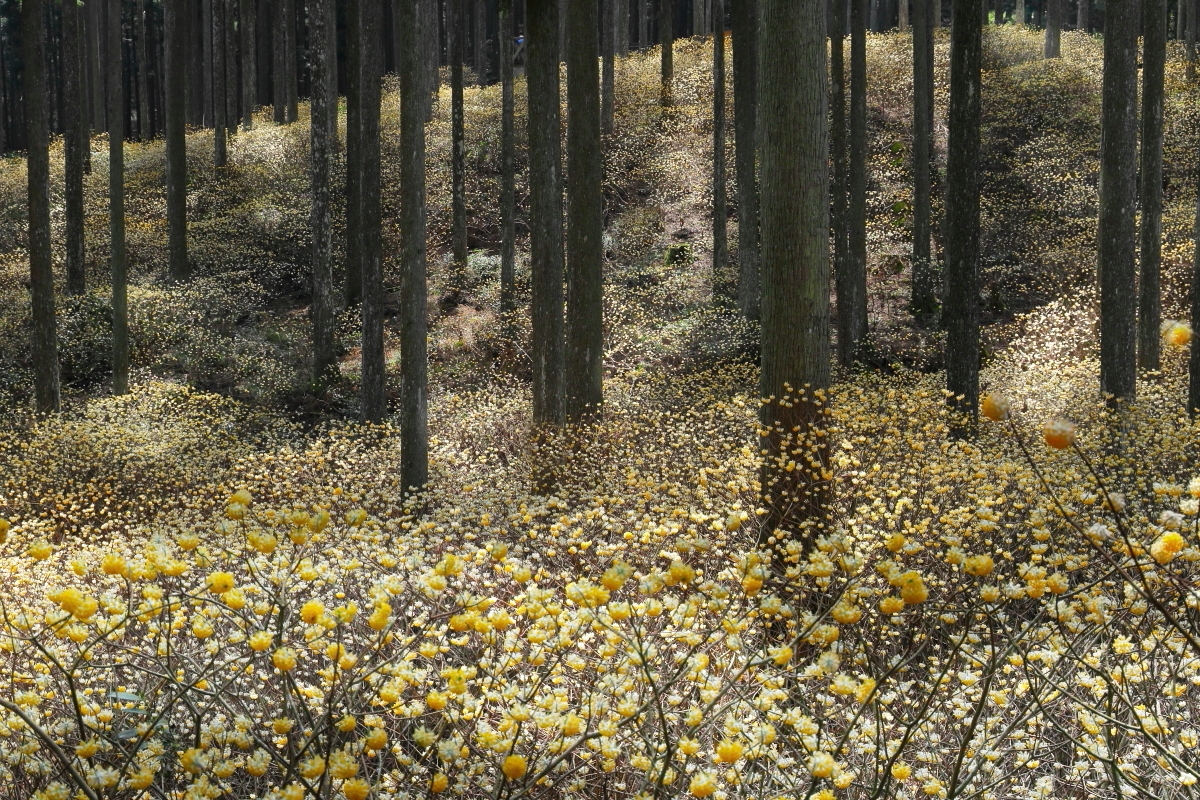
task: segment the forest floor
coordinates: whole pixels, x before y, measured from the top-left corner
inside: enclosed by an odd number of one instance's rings
[[[617,63],[617,126],[606,147],[605,417],[577,449],[560,455],[560,484],[552,498],[534,493],[525,316],[506,340],[498,324],[499,87],[467,90],[469,283],[460,304],[444,291],[449,220],[449,96],[443,91],[428,131],[432,483],[420,507],[405,502],[395,477],[399,438],[389,425],[366,429],[356,424],[358,334],[352,309],[341,317],[341,380],[315,398],[307,385],[307,111],[298,124],[277,128],[264,117],[230,140],[230,166],[211,167],[211,135],[189,133],[189,247],[196,278],[170,285],[166,273],[162,143],[131,144],[126,152],[133,393],[110,397],[108,373],[106,150],[100,138],[86,180],[89,293],[59,299],[65,404],[62,416],[37,420],[30,412],[23,160],[0,162],[0,514],[14,525],[0,551],[0,604],[50,609],[45,590],[71,585],[116,589],[104,557],[118,555],[170,575],[173,563],[228,567],[240,577],[240,549],[209,539],[228,535],[230,494],[244,488],[253,499],[255,525],[328,509],[334,520],[326,545],[296,555],[296,570],[317,569],[311,592],[361,598],[364,610],[378,581],[459,574],[445,566],[455,552],[470,565],[461,590],[491,592],[519,618],[533,601],[485,571],[488,553],[511,575],[524,571],[555,597],[574,598],[580,576],[598,576],[616,559],[632,565],[642,586],[675,585],[676,561],[719,580],[752,581],[745,555],[754,549],[762,509],[757,508],[757,329],[738,316],[730,274],[712,275],[710,193],[711,41],[677,43],[675,108],[658,108],[657,53],[633,54]],[[876,750],[844,740],[834,754],[854,776],[904,798],[922,788],[933,797],[952,771],[958,740],[945,733],[952,702],[921,705],[921,685],[942,686],[931,666],[918,658],[894,676],[887,655],[922,639],[903,631],[880,600],[897,563],[921,571],[937,610],[901,612],[914,631],[974,618],[979,597],[992,597],[959,568],[966,554],[996,557],[995,591],[1026,626],[1011,647],[1035,652],[1062,630],[1041,604],[1060,595],[1054,574],[1080,589],[1067,598],[1082,606],[1102,593],[1124,627],[1087,628],[1079,662],[1123,635],[1136,639],[1167,625],[1090,559],[1078,526],[1103,518],[1088,470],[1070,454],[1029,456],[1023,443],[1037,439],[1037,425],[1065,414],[1079,424],[1085,451],[1122,488],[1144,536],[1194,476],[1196,431],[1184,415],[1185,353],[1169,349],[1162,372],[1139,384],[1141,401],[1114,434],[1097,392],[1096,318],[1093,290],[1102,41],[1064,33],[1062,59],[1045,62],[1039,32],[989,28],[985,37],[982,274],[985,315],[985,390],[1002,391],[1014,401],[1013,427],[986,426],[975,444],[948,444],[939,372],[944,334],[907,314],[911,198],[911,39],[901,34],[868,37],[870,359],[833,388],[836,532],[830,532],[810,595],[791,597],[787,611],[754,611],[736,624],[747,641],[766,635],[759,622],[781,612],[791,626],[841,591],[867,613],[838,646],[810,638],[797,655],[802,680],[834,679],[821,657],[835,651],[854,674],[895,678],[888,694],[919,717],[902,747],[894,731],[877,735]],[[1059,754],[1061,731],[1048,721],[1070,718],[1070,736],[1080,734],[1078,709],[1062,709],[1063,693],[1029,693],[1029,673],[996,670],[983,686],[982,703],[995,712],[986,743],[967,738],[970,765],[995,750],[992,766],[969,773],[981,797],[1046,797],[1044,778],[1097,794],[1090,759]],[[1189,284],[1200,112],[1176,52],[1167,75],[1163,318],[1183,318]],[[400,369],[395,318],[398,105],[390,82],[382,118],[388,395],[395,399]],[[1152,796],[1175,796],[1185,756],[1141,743],[1124,754]],[[930,633],[960,678],[1001,657],[964,650],[960,639]],[[947,38],[936,38],[938,165],[944,165]],[[845,699],[839,688],[812,702],[826,743],[863,721],[839,721],[830,704]],[[921,765],[911,785],[876,754],[897,746]],[[562,791],[595,797],[602,780],[578,763],[583,789],[562,778]],[[61,223],[61,141],[52,152],[57,247]],[[1183,732],[1193,711],[1183,691],[1163,712]],[[519,226],[517,289],[528,300],[526,232]],[[335,262],[344,254],[344,201],[336,189]],[[518,91],[519,162],[524,163],[524,91]],[[1013,727],[1034,730],[1029,746],[1013,747]],[[1196,661],[1172,667],[1179,680],[1195,674]],[[736,218],[731,208],[731,254],[737,256]],[[736,198],[730,136],[730,198]],[[962,677],[963,697],[981,688]]]

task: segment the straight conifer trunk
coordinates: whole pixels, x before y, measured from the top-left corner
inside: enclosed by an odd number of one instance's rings
[[[360,171],[358,175],[360,212],[359,225],[362,295],[362,417],[364,422],[381,422],[386,415],[383,303],[381,214],[380,113],[382,68],[381,5],[377,0],[362,0],[359,5],[360,91]]]
[[[601,83],[601,127],[603,135],[610,136],[614,131],[615,96],[616,12],[616,0],[600,0],[602,7],[602,20],[601,37],[603,44],[603,63]]]
[[[330,167],[331,154],[329,117],[336,111],[336,96],[328,79],[330,66],[334,58],[329,49],[329,27],[337,24],[334,15],[334,0],[308,0],[309,24],[311,35],[310,66],[312,73],[312,93],[310,105],[311,174],[312,282],[313,366],[312,383],[315,391],[320,392],[336,374],[335,325],[335,308],[331,248]]]
[[[148,38],[151,28],[147,21],[147,11],[142,0],[136,0],[133,7],[136,39],[137,69],[137,96],[138,100],[137,111],[138,123],[137,128],[140,141],[146,141],[153,137],[150,121],[149,72],[149,55]]]
[[[257,49],[256,44],[257,0],[240,0],[240,39],[242,94],[242,130],[251,130],[253,125],[253,115],[257,107]]]
[[[351,308],[360,303],[363,292],[360,248],[361,244],[361,181],[356,179],[361,169],[361,134],[363,109],[361,95],[361,45],[359,33],[359,16],[361,7],[366,0],[345,0],[347,113],[346,130],[346,250],[344,294],[344,306]]]
[[[211,0],[211,34],[212,54],[211,63],[212,67],[211,82],[213,101],[214,166],[223,167],[227,162],[227,141],[225,67],[225,0]]]
[[[568,4],[567,167],[567,287],[565,333],[564,388],[565,414],[567,422],[582,422],[599,414],[602,401],[603,311],[603,164],[597,42],[598,0],[569,0]]]
[[[1109,2],[1105,15],[1099,217],[1097,231],[1101,305],[1100,340],[1101,364],[1101,392],[1115,399],[1133,400],[1136,390],[1136,266],[1135,262],[1137,189],[1137,69],[1139,22],[1133,2]]]
[[[726,173],[726,78],[725,59],[724,0],[712,0],[713,26],[714,135],[713,142],[713,231],[712,278],[714,286],[725,275],[728,259],[727,214],[728,200]]]
[[[1044,39],[1044,58],[1059,58],[1061,54],[1061,31],[1065,16],[1065,0],[1045,0],[1046,6],[1046,25]],[[1117,2],[1131,3],[1135,0],[1117,0]]]
[[[401,449],[401,485],[406,489],[419,489],[428,482],[428,449],[427,416],[428,390],[426,295],[425,124],[427,98],[426,80],[422,67],[425,55],[418,24],[417,0],[400,0],[401,33],[400,54],[401,127],[400,136],[401,159],[400,172],[401,195],[400,230],[402,245],[401,307],[400,311],[402,368],[400,409]]]
[[[272,20],[272,94],[274,123],[283,125],[287,120],[287,96],[286,81],[287,71],[286,12],[287,0],[271,0]],[[360,0],[365,3],[370,0]]]
[[[660,0],[659,29],[661,48],[661,105],[670,106],[673,101],[673,51],[674,37],[673,24],[674,0]]]
[[[842,263],[844,270],[837,275],[838,353],[840,362],[847,366],[854,362],[867,331],[866,286],[866,182],[867,139],[866,120],[866,28],[864,0],[851,0],[851,40],[850,135],[848,237],[847,257]]]
[[[828,510],[828,444],[823,436],[830,371],[828,241],[828,130],[826,98],[825,0],[762,0],[762,363],[760,397],[775,399],[762,405],[760,422],[769,432],[764,441],[763,491],[769,512],[767,528],[775,533],[781,550],[788,539],[811,542],[819,532]]]
[[[86,137],[87,123],[85,119],[82,86],[82,14],[77,0],[63,0],[62,11],[64,75],[64,200],[66,253],[65,264],[67,294],[82,295],[86,292],[83,186],[84,149],[89,146]],[[0,116],[0,128],[4,124]]]
[[[930,166],[932,157],[931,146],[931,124],[933,95],[931,18],[934,0],[913,0],[914,101],[913,124],[913,149],[912,154],[914,182],[912,282],[910,296],[910,311],[916,315],[928,314],[936,309],[936,284],[930,246],[931,234],[931,195]]]
[[[832,170],[831,193],[831,222],[833,275],[837,276],[845,274],[848,255],[848,191],[849,169],[847,147],[845,48],[845,33],[847,10],[846,0],[831,0],[829,5],[828,28],[830,41],[831,77],[829,98],[831,126],[830,143]]]
[[[180,281],[190,277],[186,237],[186,192],[187,188],[185,118],[186,58],[185,44],[186,21],[180,17],[185,10],[182,3],[169,1],[165,4],[166,70],[166,202],[168,229],[169,271],[171,280]]]
[[[506,331],[511,333],[515,308],[515,229],[516,215],[515,192],[515,109],[513,50],[515,34],[512,0],[500,0],[500,71],[502,87],[502,135],[501,226],[502,230],[500,308]]]
[[[530,210],[532,309],[533,421],[536,426],[557,426],[563,424],[563,279],[562,176],[560,130],[561,121],[558,46],[558,0],[527,0],[528,51],[528,115]]]
[[[1161,316],[1160,279],[1161,263],[1164,79],[1166,52],[1166,0],[1141,0],[1143,16],[1143,75],[1141,131],[1141,200],[1139,308],[1138,319],[1138,365],[1145,370],[1158,370],[1161,365]]]
[[[739,273],[738,300],[741,313],[749,320],[759,320],[761,303],[759,264],[759,192],[757,175],[758,55],[758,0],[734,0],[732,11],[732,30],[735,128],[735,152],[738,195],[738,251]]]
[[[24,94],[26,126],[28,211],[28,238],[33,334],[32,346],[36,408],[39,413],[57,412],[60,405],[60,384],[51,247],[48,134],[45,79],[45,0],[24,0],[21,10],[22,61],[24,72]]]
[[[463,10],[463,0],[449,0],[448,7],[449,22],[447,30],[450,41],[450,58],[452,118],[452,246],[451,293],[456,295],[465,288],[468,257],[467,222],[465,199],[465,131],[463,62],[465,57],[465,40],[466,28]]]
[[[638,4],[638,45],[639,49],[644,50],[648,47],[649,41],[649,25],[648,21],[649,13],[649,4],[650,0],[635,0]]]
[[[107,88],[109,143],[109,207],[110,263],[112,286],[113,337],[112,364],[113,371],[112,386],[114,396],[128,393],[129,350],[128,341],[127,276],[125,229],[123,138],[125,116],[122,42],[122,0],[108,0]]]
[[[952,12],[949,129],[948,138],[945,251],[947,276],[943,321],[947,334],[946,353],[947,387],[950,394],[949,405],[959,416],[952,424],[952,432],[959,437],[974,435],[978,419],[980,332],[978,261],[979,257],[981,64],[982,54],[980,0],[953,0]]]
[[[1077,28],[1082,31],[1086,32],[1090,32],[1090,0],[1077,0]],[[1165,18],[1165,11],[1163,17]]]

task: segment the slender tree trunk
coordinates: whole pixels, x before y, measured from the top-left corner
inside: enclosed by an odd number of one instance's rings
[[[1106,7],[1104,41],[1103,94],[1098,235],[1098,265],[1101,301],[1100,343],[1101,361],[1101,392],[1113,398],[1132,401],[1136,391],[1136,279],[1137,131],[1137,69],[1139,22],[1134,3],[1109,2]]]
[[[359,5],[360,91],[360,185],[359,200],[360,250],[362,285],[362,418],[364,422],[381,422],[386,415],[384,340],[380,179],[380,113],[382,62],[380,27],[382,23],[381,5],[375,0],[363,0]]]
[[[23,0],[21,11],[21,30],[26,130],[28,197],[28,239],[33,326],[32,346],[36,410],[41,413],[57,412],[60,405],[60,388],[51,246],[48,137],[45,81],[45,0]]]
[[[1090,0],[1077,0],[1077,28],[1085,33],[1090,31]]]
[[[760,316],[759,232],[759,195],[757,175],[758,55],[758,0],[734,0],[732,8],[732,29],[736,164],[738,196],[738,251],[739,273],[738,301],[741,312],[748,320],[758,320]]]
[[[113,369],[112,390],[115,395],[128,393],[129,359],[125,230],[123,139],[125,106],[124,95],[122,40],[122,0],[108,0],[108,77],[109,183],[110,264],[112,284],[113,340],[112,363]]]
[[[659,29],[661,48],[661,105],[670,106],[673,102],[673,54],[674,34],[673,30],[674,0],[660,0]]]
[[[151,28],[146,19],[148,13],[142,0],[136,0],[133,7],[135,32],[136,37],[138,118],[138,135],[140,140],[145,141],[154,137],[150,122],[149,71],[148,38]]]
[[[603,67],[601,83],[601,123],[602,133],[606,136],[611,136],[614,128],[615,100],[614,96],[615,88],[616,20],[616,0],[600,0],[603,10],[601,36],[603,43]]]
[[[908,31],[909,27],[909,0],[899,0],[898,5],[898,27],[899,31],[904,32]]]
[[[515,195],[515,108],[513,46],[515,31],[512,6],[512,0],[500,0],[500,69],[502,88],[502,139],[501,225],[502,231],[500,306],[506,332],[512,333],[515,308],[515,220],[516,216]]]
[[[425,125],[427,86],[422,66],[425,56],[418,20],[417,0],[401,0],[400,85],[401,100],[400,231],[402,246],[401,306],[400,312],[402,368],[400,410],[401,447],[401,484],[404,489],[422,488],[428,481],[428,445],[427,422],[428,385],[427,374],[425,159]]]
[[[1046,0],[1046,24],[1044,40],[1044,58],[1059,58],[1061,54],[1061,34],[1065,13],[1065,0]],[[1132,2],[1132,0],[1125,0],[1125,2]]]
[[[215,28],[213,4],[218,0],[201,0],[202,10],[202,27],[200,35],[202,42],[202,62],[201,71],[198,77],[203,85],[203,127],[213,127],[214,117],[214,94],[213,85],[215,72],[213,54],[213,36]]]
[[[615,0],[616,6],[615,16],[616,26],[616,40],[615,44],[617,55],[624,57],[628,56],[630,48],[630,0]]]
[[[451,54],[452,146],[452,266],[450,278],[452,294],[457,296],[465,287],[468,258],[467,219],[465,195],[465,128],[463,90],[463,61],[465,57],[464,44],[466,29],[462,6],[463,0],[449,0],[449,13],[451,22],[448,26]]]
[[[287,120],[287,90],[286,85],[287,71],[286,10],[287,0],[272,0],[272,79],[272,95],[274,119],[276,124],[284,124]]]
[[[973,436],[978,418],[980,327],[978,262],[979,254],[981,71],[982,53],[980,7],[978,0],[953,0],[953,22],[951,36],[951,61],[946,210],[946,254],[947,287],[943,320],[947,333],[946,354],[947,384],[950,406],[958,415],[951,428],[957,436]]]
[[[344,305],[350,308],[360,303],[363,292],[360,249],[361,239],[361,203],[362,181],[355,178],[361,173],[361,119],[363,112],[361,96],[361,49],[359,32],[359,16],[362,4],[370,0],[347,0],[345,4],[347,112],[346,131],[346,247]]]
[[[298,55],[297,18],[295,0],[284,0],[285,18],[284,39],[286,47],[286,64],[285,86],[286,94],[285,121],[289,123],[297,122],[298,116]],[[371,32],[374,38],[381,37],[382,14],[381,7],[372,11],[379,20],[378,25]],[[382,59],[381,42],[374,45]],[[382,67],[378,69],[382,74]],[[373,0],[378,3],[382,0]]]
[[[333,283],[330,184],[330,164],[331,156],[329,116],[336,112],[337,97],[329,80],[330,63],[336,58],[329,50],[329,27],[336,24],[334,0],[308,0],[309,24],[312,45],[309,53],[313,82],[310,104],[311,174],[312,281],[313,367],[312,382],[314,391],[321,392],[328,383],[336,377],[336,313]]]
[[[1014,23],[1019,26],[1026,26],[1026,8],[1025,6],[1026,0],[1016,0],[1014,10]],[[940,0],[931,0],[935,3],[935,7],[940,11]]]
[[[527,0],[528,28],[527,60],[530,211],[532,307],[533,421],[536,426],[557,426],[563,423],[563,277],[562,176],[560,130],[561,123],[558,48],[558,0]]]
[[[848,8],[847,0],[831,0],[827,25],[830,39],[831,77],[829,98],[831,126],[830,143],[832,170],[831,193],[831,222],[833,275],[840,276],[847,272],[846,262],[848,258],[848,191],[849,171],[847,141],[845,53],[845,31]]]
[[[568,422],[581,422],[600,413],[602,398],[603,320],[603,224],[604,204],[602,185],[604,167],[601,143],[601,118],[597,46],[598,0],[569,0],[567,114],[567,283],[564,376],[565,415]]]
[[[214,166],[223,167],[227,162],[227,141],[225,67],[225,0],[209,0],[212,27],[211,30],[211,91],[213,99]]]
[[[866,182],[867,137],[866,122],[866,53],[864,0],[851,0],[850,164],[849,169],[848,256],[843,262],[844,271],[837,276],[838,352],[840,362],[847,366],[854,362],[867,331],[866,282]]]
[[[181,3],[168,1],[165,5],[166,70],[166,203],[168,227],[169,275],[174,282],[190,277],[186,237],[186,198],[187,182],[185,126],[185,106],[186,66],[185,45],[186,25],[180,14],[184,11]]]
[[[1139,291],[1138,338],[1139,366],[1146,371],[1160,369],[1161,347],[1160,327],[1161,321],[1160,279],[1161,260],[1164,81],[1166,50],[1166,0],[1141,0],[1143,19],[1143,68],[1141,152],[1141,216],[1140,239],[1141,250]]]
[[[257,0],[240,0],[240,31],[242,94],[242,130],[251,130],[253,125],[253,115],[258,105],[257,94],[257,41],[256,34],[257,12]]]
[[[913,163],[914,185],[912,280],[909,304],[914,315],[930,314],[936,307],[936,284],[930,246],[931,236],[931,193],[930,166],[932,158],[931,137],[931,124],[933,93],[931,16],[933,0],[913,0],[914,98],[912,159]]]
[[[648,47],[649,41],[649,0],[635,0],[638,4],[638,45],[639,49],[644,50]]]
[[[82,295],[86,292],[83,185],[83,151],[87,146],[86,139],[87,123],[84,117],[81,67],[85,64],[81,56],[82,14],[77,0],[63,0],[62,8],[64,73],[64,100],[65,122],[64,149],[64,189],[66,256],[66,291],[72,295]],[[5,123],[0,113],[0,128]]]
[[[810,543],[819,534],[827,515],[829,484],[825,392],[829,384],[830,366],[828,248],[829,244],[825,38],[825,0],[762,0],[762,362],[760,396],[774,400],[761,405],[760,422],[765,431],[762,483],[765,504],[770,511],[766,528],[778,532],[778,551],[784,554],[787,537]]]
[[[489,66],[487,39],[487,13],[488,5],[487,0],[475,0],[476,11],[474,19],[475,32],[474,37],[475,60],[477,79],[477,84],[482,87],[487,85],[490,71]]]
[[[728,210],[728,197],[726,171],[726,71],[724,15],[724,0],[713,0],[712,8],[713,22],[714,137],[713,152],[713,237],[712,272],[714,285],[725,274],[728,264],[728,241],[727,232]]]

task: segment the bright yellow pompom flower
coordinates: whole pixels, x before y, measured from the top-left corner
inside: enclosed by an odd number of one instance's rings
[[[508,780],[515,781],[524,777],[527,771],[527,763],[525,757],[515,754],[511,754],[506,757],[503,762],[501,768],[503,773]]]
[[[1043,431],[1044,439],[1047,445],[1054,449],[1067,449],[1076,441],[1076,428],[1075,424],[1063,419],[1055,419],[1044,424]]]
[[[209,591],[215,594],[221,594],[234,588],[235,582],[234,576],[230,573],[226,572],[215,572],[209,574],[206,579],[206,584]]]
[[[258,631],[249,637],[248,644],[251,650],[258,652],[266,651],[271,645],[273,641],[273,634],[268,631]]]
[[[715,749],[716,755],[716,760],[720,763],[735,763],[742,757],[744,750],[743,745],[739,742],[728,739],[724,739],[718,743]]]
[[[282,647],[275,650],[272,656],[272,662],[275,667],[283,672],[287,672],[293,669],[297,666],[297,655],[295,651],[288,647]]]
[[[370,793],[370,784],[366,781],[362,779],[353,779],[344,782],[342,786],[342,792],[347,800],[366,800]]]
[[[1004,395],[996,393],[991,393],[985,396],[981,404],[981,413],[989,420],[998,422],[1003,421],[1009,418],[1011,405],[1010,401]]]

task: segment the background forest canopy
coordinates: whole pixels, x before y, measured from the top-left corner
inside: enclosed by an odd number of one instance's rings
[[[1200,123],[1195,44],[1200,5],[1191,0],[987,2],[976,0],[95,0],[0,0],[0,575],[0,799],[493,797],[874,800],[878,798],[1194,798],[1200,791],[1200,473],[1196,468],[1200,357],[1192,349]]]

